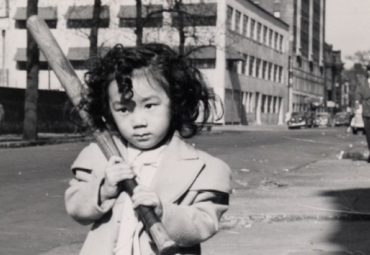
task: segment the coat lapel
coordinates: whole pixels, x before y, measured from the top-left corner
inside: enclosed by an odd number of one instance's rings
[[[166,201],[173,202],[183,195],[193,183],[203,168],[205,162],[199,158],[194,148],[183,141],[175,134],[167,148],[162,161],[159,166],[156,174],[151,185],[162,199]]]

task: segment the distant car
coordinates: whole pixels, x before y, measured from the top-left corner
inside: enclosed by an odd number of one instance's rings
[[[314,124],[313,119],[313,113],[309,112],[293,112],[291,115],[291,116],[287,123],[289,129],[295,128],[306,127],[313,127]]]
[[[339,112],[335,114],[334,119],[334,125],[337,126],[348,126],[350,123],[350,114],[346,112]]]
[[[315,126],[319,127],[323,127],[325,126],[327,127],[331,125],[331,117],[330,113],[326,112],[318,112],[317,114],[316,112],[315,125]]]
[[[360,104],[357,109],[355,109],[354,113],[354,117],[353,117],[350,125],[353,134],[357,134],[358,132],[359,131],[363,133],[364,133],[364,124],[362,116],[362,105]]]

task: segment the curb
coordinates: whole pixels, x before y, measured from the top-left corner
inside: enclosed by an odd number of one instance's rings
[[[11,148],[18,148],[34,146],[38,146],[49,145],[66,143],[85,142],[89,142],[94,140],[94,138],[92,137],[82,137],[80,138],[64,138],[60,139],[54,138],[41,140],[35,141],[18,141],[0,142],[0,148],[6,149]]]

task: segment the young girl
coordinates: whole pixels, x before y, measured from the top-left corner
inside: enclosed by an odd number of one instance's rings
[[[134,210],[140,205],[153,207],[156,214],[162,221],[170,237],[179,247],[178,254],[200,254],[200,243],[208,239],[217,232],[221,216],[228,208],[228,201],[230,189],[230,169],[224,162],[188,145],[183,139],[194,136],[201,128],[194,122],[201,117],[203,125],[209,116],[214,97],[206,88],[199,72],[191,66],[168,47],[160,44],[150,44],[135,48],[125,48],[121,45],[116,46],[92,68],[87,72],[85,80],[88,87],[88,93],[81,105],[90,115],[96,128],[101,129],[109,127],[110,131],[118,134],[114,140],[123,157],[112,157],[107,161],[95,142],[84,148],[72,166],[74,177],[65,195],[67,212],[77,221],[82,224],[93,224],[80,254],[92,255],[96,254],[139,255],[159,254],[155,245],[139,220]],[[122,180],[136,178],[138,184],[131,199],[121,187]]]

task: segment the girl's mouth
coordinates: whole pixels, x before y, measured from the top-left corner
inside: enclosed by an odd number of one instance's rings
[[[135,134],[134,136],[137,140],[141,141],[142,140],[147,140],[149,138],[150,134],[146,133],[144,134]]]

